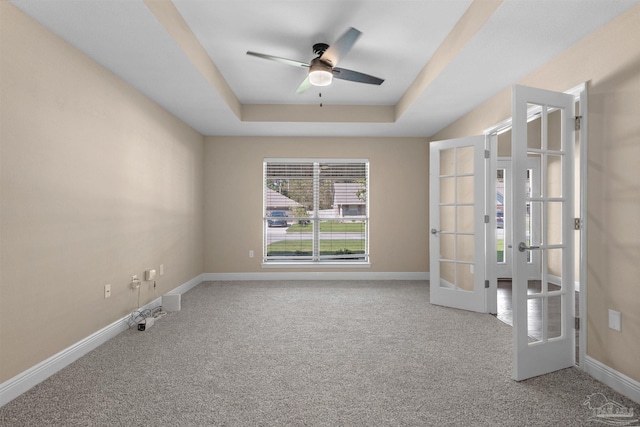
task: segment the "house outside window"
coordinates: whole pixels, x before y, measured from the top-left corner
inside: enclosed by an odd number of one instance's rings
[[[338,263],[349,264],[356,263],[369,264],[368,242],[369,224],[369,161],[360,159],[264,159],[263,192],[264,200],[263,207],[263,260],[264,264]]]

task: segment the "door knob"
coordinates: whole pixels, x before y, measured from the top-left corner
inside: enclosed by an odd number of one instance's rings
[[[518,250],[521,252],[523,252],[526,250],[535,250],[540,249],[540,246],[527,246],[524,242],[520,242],[518,246]]]
[[[434,228],[431,229],[431,234],[435,235],[439,233],[442,230],[437,230]]]

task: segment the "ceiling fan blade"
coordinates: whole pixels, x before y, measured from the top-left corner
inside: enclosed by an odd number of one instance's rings
[[[304,92],[309,89],[312,85],[308,76],[307,76],[304,81],[300,84],[296,91],[296,93],[300,94]]]
[[[332,45],[322,54],[321,59],[325,60],[330,62],[332,66],[336,66],[340,60],[342,58],[349,52],[362,33],[358,30],[352,27],[351,27]]]
[[[298,61],[288,59],[260,53],[249,51],[247,51],[246,54],[252,56],[283,63],[294,66],[299,67],[304,67],[308,68],[309,64]]]
[[[377,77],[347,69],[334,67],[333,70],[333,77],[339,79],[357,82],[376,85],[381,85],[385,80]]]

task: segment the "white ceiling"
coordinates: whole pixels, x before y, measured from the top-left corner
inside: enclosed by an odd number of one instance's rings
[[[186,27],[158,16],[143,0],[9,0],[22,10],[187,123],[204,135],[375,136],[430,136],[497,93],[513,84],[567,48],[640,1],[636,0],[505,0],[489,18],[418,92],[405,109],[394,109],[426,66],[471,5],[472,0],[252,0],[174,0],[175,14],[186,22]],[[327,88],[313,88],[302,95],[294,91],[305,77],[305,70],[245,55],[247,49],[308,63],[313,58],[312,45],[319,42],[332,43],[350,27],[358,28],[363,34],[339,66],[384,78],[385,82],[379,87],[335,79]],[[323,116],[332,106],[370,106],[395,113],[394,119],[369,123],[336,120],[335,115]],[[275,119],[264,114],[250,119],[242,113],[254,104],[267,104],[265,111],[278,111],[279,106],[304,104],[310,106],[302,117],[284,111]],[[186,34],[196,39],[208,64],[202,65],[176,34]],[[165,2],[169,0],[148,0],[149,4]],[[225,93],[225,83],[232,92]]]

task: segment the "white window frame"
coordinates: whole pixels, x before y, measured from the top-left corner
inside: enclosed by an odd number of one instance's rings
[[[263,165],[262,183],[263,205],[262,211],[263,219],[262,268],[274,268],[337,267],[346,267],[350,268],[357,267],[370,267],[369,244],[369,228],[370,184],[369,173],[370,163],[368,159],[339,158],[341,159],[327,158],[263,158]],[[313,255],[309,257],[302,257],[297,259],[287,258],[267,258],[268,232],[268,210],[266,193],[267,183],[267,167],[268,163],[310,163],[314,164],[313,189],[313,196],[314,204],[313,215],[309,219],[313,225]],[[320,177],[319,166],[324,163],[336,164],[361,163],[365,165],[366,194],[365,203],[365,215],[353,217],[364,221],[365,226],[364,237],[364,253],[361,259],[345,259],[341,260],[339,256],[322,257],[319,253],[320,238],[319,225],[321,220],[327,220],[318,216],[319,196],[319,183]],[[289,217],[295,221],[301,218]]]

